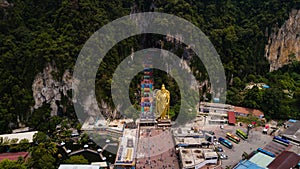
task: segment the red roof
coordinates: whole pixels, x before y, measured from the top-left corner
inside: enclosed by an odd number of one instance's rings
[[[288,151],[284,151],[276,157],[268,166],[269,169],[284,169],[291,168],[296,166],[300,160],[300,155],[299,157],[296,153]]]
[[[247,108],[235,106],[234,109],[235,112],[238,113],[249,115],[247,114],[253,114],[253,115],[258,117],[263,116],[264,116],[264,113],[261,111],[257,109]]]
[[[12,153],[0,153],[0,161],[3,161],[5,159],[14,160],[18,160],[19,157],[23,157],[25,159],[27,158],[29,153],[27,152],[14,152]]]
[[[235,113],[233,112],[228,112],[228,123],[231,124],[235,124],[236,122]]]

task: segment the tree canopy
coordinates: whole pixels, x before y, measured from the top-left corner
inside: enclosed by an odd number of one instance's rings
[[[45,132],[52,129],[54,125],[45,123],[49,120],[49,109],[46,105],[32,113],[33,100],[32,84],[35,77],[45,66],[49,62],[55,64],[59,70],[60,75],[67,69],[73,70],[76,59],[83,45],[92,34],[104,25],[115,19],[130,14],[131,10],[140,11],[155,11],[169,13],[186,19],[200,28],[211,40],[220,56],[224,65],[228,84],[233,80],[236,86],[228,91],[228,95],[234,97],[227,102],[236,103],[241,99],[232,96],[243,97],[235,91],[246,83],[244,79],[253,74],[255,78],[259,76],[269,79],[273,83],[276,78],[269,78],[268,71],[269,66],[264,54],[265,45],[274,25],[281,25],[287,18],[292,8],[298,8],[296,1],[284,1],[270,0],[258,2],[253,0],[249,1],[241,0],[212,1],[196,0],[165,0],[152,2],[139,0],[133,1],[123,0],[97,1],[41,0],[34,1],[28,0],[9,0],[10,7],[0,7],[0,108],[0,133],[8,133],[21,122],[25,123],[31,127]],[[158,40],[163,40],[162,36],[142,35],[128,38],[112,48],[104,59],[97,74],[96,87],[96,95],[113,107],[113,103],[110,94],[110,86],[112,75],[119,63],[131,53],[131,48],[136,51],[146,47],[154,47]],[[282,78],[283,82],[278,82],[278,90],[285,89],[295,91],[293,97],[299,97],[299,90],[293,83],[294,76],[291,71],[291,80]],[[192,60],[191,65],[198,81],[209,80],[200,61]],[[244,97],[249,98],[242,103],[237,103],[253,107],[261,107],[249,99],[255,98],[264,100],[264,95],[253,93],[249,93]],[[181,58],[184,46],[177,49],[170,43],[165,43],[165,48],[171,50]],[[295,106],[296,102],[292,101],[287,103]],[[166,75],[161,81],[168,81]],[[170,106],[178,107],[178,102]],[[63,106],[67,107],[67,102],[63,102]],[[136,81],[133,86],[138,86]],[[179,94],[172,97],[178,98]],[[197,74],[197,70],[202,72]],[[68,105],[68,109],[73,106]],[[42,123],[37,123],[40,119]]]

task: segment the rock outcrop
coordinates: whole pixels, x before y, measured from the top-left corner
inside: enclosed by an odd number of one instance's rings
[[[58,77],[59,73],[54,63],[48,63],[44,69],[42,73],[37,74],[34,81],[32,85],[33,95],[35,102],[35,104],[32,111],[34,112],[34,109],[38,109],[46,103],[50,104],[51,112],[51,116],[57,115],[59,107],[64,108],[65,105],[61,105],[61,99],[63,95],[75,104],[78,100],[72,100],[72,96],[68,95],[68,91],[72,90],[72,83],[80,83],[73,78],[71,73],[69,70],[65,70],[62,77]],[[101,113],[104,117],[109,118],[120,118],[116,111],[109,106],[102,100],[98,103],[93,100],[92,95],[86,98],[83,98],[83,108],[85,113],[89,116],[97,116]],[[96,111],[97,110],[98,105],[100,108],[100,112]]]
[[[300,10],[297,10],[293,9],[290,14],[289,19],[280,27],[282,28],[274,28],[274,29],[269,38],[268,43],[265,50],[265,56],[268,60],[270,64],[270,71],[276,70],[281,67],[294,61],[300,61]]]
[[[58,71],[56,67],[52,64],[48,63],[44,69],[42,73],[37,74],[34,81],[32,85],[33,95],[35,102],[34,109],[38,109],[40,107],[45,103],[49,103],[52,110],[50,115],[56,115],[59,107],[60,105],[57,104],[57,101],[61,101],[62,94],[63,96],[67,96],[67,91],[71,89],[72,85],[72,78],[71,74],[67,69],[64,73],[60,81],[59,80],[54,78],[54,75],[58,75]]]
[[[9,1],[4,0],[0,0],[0,7],[6,8],[11,7],[13,7],[13,4],[8,2]]]

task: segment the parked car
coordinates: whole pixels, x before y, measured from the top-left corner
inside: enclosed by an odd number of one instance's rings
[[[228,159],[228,156],[224,154],[220,154],[220,159],[224,160]]]
[[[219,147],[216,147],[217,151],[219,152],[223,152],[223,150],[221,146],[217,146]]]
[[[268,130],[267,128],[264,128],[262,132],[263,134],[267,134]]]
[[[213,144],[216,146],[221,144],[217,141],[216,140]]]

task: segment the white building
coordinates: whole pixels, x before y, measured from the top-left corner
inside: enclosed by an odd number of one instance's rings
[[[201,168],[206,165],[211,164],[217,164],[218,162],[218,154],[210,149],[189,148],[188,148],[180,148],[179,151],[179,156],[181,160],[181,168],[186,169],[197,169]]]
[[[19,133],[10,134],[6,134],[0,135],[0,139],[1,137],[4,143],[6,142],[10,143],[11,140],[16,140],[15,144],[18,144],[21,140],[26,139],[27,139],[29,143],[32,143],[33,142],[33,138],[34,134],[38,133],[38,131],[33,131],[29,132]]]
[[[116,157],[115,166],[127,168],[130,167],[130,168],[134,166],[135,164],[136,153],[137,143],[137,129],[126,129],[125,128],[123,137],[120,138],[120,141],[118,151]]]
[[[200,102],[199,109],[200,112],[203,113],[211,113],[222,114],[226,114],[227,116],[227,112],[230,111],[234,111],[234,106],[228,104],[216,103],[204,102]]]

